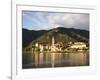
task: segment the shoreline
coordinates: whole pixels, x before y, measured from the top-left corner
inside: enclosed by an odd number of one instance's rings
[[[22,51],[22,53],[89,53],[89,50],[84,50],[82,51]]]

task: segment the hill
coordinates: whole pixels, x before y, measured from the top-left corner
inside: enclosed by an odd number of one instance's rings
[[[23,35],[22,39],[23,37],[22,42],[23,48],[29,47],[33,47],[31,46],[37,42],[40,44],[47,45],[51,45],[52,43],[52,37],[53,35],[55,39],[55,43],[60,43],[60,42],[64,45],[66,45],[70,42],[84,42],[88,44],[89,44],[89,31],[85,30],[83,30],[71,28],[57,27],[59,28],[55,28],[50,30],[37,30],[39,31],[32,30],[22,29],[22,37]]]

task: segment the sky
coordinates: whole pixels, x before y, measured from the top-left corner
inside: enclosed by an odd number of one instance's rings
[[[22,27],[29,30],[48,30],[50,29],[59,27],[72,28],[80,29],[89,30],[89,14],[87,13],[72,13],[62,12],[64,13],[56,12],[46,12],[40,11],[42,12],[36,11],[23,11],[22,14]]]

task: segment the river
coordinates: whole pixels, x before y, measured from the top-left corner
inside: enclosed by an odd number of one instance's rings
[[[32,68],[43,68],[58,67],[67,67],[82,66],[89,66],[89,53],[23,53],[22,58],[22,65],[23,69]]]

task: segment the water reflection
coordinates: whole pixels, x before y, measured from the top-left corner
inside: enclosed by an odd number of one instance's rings
[[[85,66],[89,65],[89,54],[87,53],[23,53],[23,68],[39,68],[54,67],[60,67],[75,66]]]

